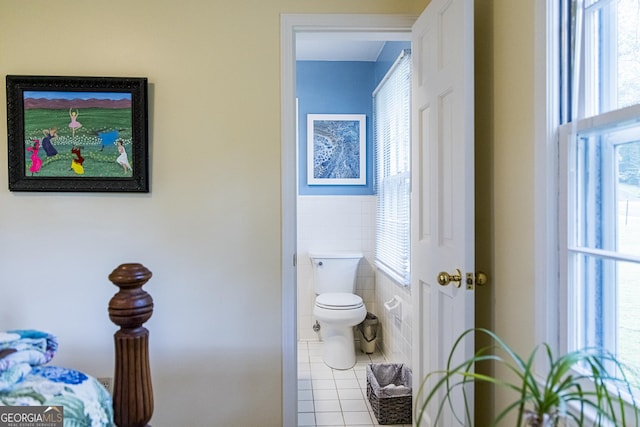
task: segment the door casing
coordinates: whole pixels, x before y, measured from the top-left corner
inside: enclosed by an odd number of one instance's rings
[[[297,131],[295,63],[295,38],[297,33],[312,31],[342,32],[349,31],[384,33],[394,34],[400,32],[410,34],[416,15],[344,14],[282,14],[281,20],[281,128],[282,176],[281,180],[282,190],[282,348],[283,427],[297,427],[297,321],[296,268],[295,263],[297,234],[296,230],[297,166]]]

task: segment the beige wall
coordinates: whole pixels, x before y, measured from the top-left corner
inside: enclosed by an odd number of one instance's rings
[[[150,322],[156,409],[153,425],[253,425],[276,426],[281,425],[280,118],[280,13],[418,13],[428,1],[416,0],[325,0],[167,1],[153,0],[96,2],[3,0],[0,4],[0,74],[146,76],[150,82],[151,191],[150,195],[13,193],[7,191],[6,150],[0,150],[0,328],[31,327],[55,331],[62,341],[56,363],[74,365],[98,376],[109,375],[112,369],[112,327],[106,316],[106,303],[115,290],[105,278],[121,262],[142,261],[155,275],[147,287],[156,301],[156,312]],[[534,0],[476,0],[477,106],[479,263],[491,276],[491,289],[479,298],[479,323],[494,329],[518,349],[529,352],[534,340],[533,285],[533,90]],[[0,116],[6,117],[4,91],[0,91]],[[0,135],[6,135],[6,121],[0,119]]]
[[[154,426],[211,425],[281,426],[281,302],[280,27],[280,13],[412,13],[422,8],[416,0],[242,1],[191,0],[175,1],[151,0],[94,2],[1,0],[0,5],[0,74],[120,76],[147,76],[150,83],[151,193],[147,195],[98,194],[12,193],[7,190],[6,166],[0,167],[0,328],[29,327],[51,330],[60,336],[61,345],[55,363],[76,366],[100,377],[112,373],[112,334],[116,328],[108,322],[106,306],[115,289],[105,278],[120,262],[143,262],[155,275],[146,288],[155,298],[156,312],[150,321],[153,380],[156,393]],[[4,89],[0,93],[0,117],[6,117]],[[0,164],[7,165],[7,149],[1,149]],[[1,119],[0,135],[6,135],[6,120]]]
[[[492,218],[494,231],[492,252],[494,265],[493,278],[495,299],[493,311],[495,330],[506,342],[523,355],[529,355],[535,345],[534,280],[534,143],[534,48],[535,34],[534,27],[535,3],[543,0],[516,1],[510,0],[493,0],[493,60],[493,149]],[[502,393],[496,392],[496,408],[504,408]]]

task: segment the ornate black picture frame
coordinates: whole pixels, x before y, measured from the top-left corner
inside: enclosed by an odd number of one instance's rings
[[[148,103],[147,78],[36,76],[7,75],[6,80],[7,100],[8,159],[9,191],[88,192],[149,192],[148,139]]]

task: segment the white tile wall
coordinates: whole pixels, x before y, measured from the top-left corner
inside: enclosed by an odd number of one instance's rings
[[[412,336],[412,302],[409,288],[399,285],[386,275],[378,270],[376,273],[376,303],[374,312],[378,315],[382,332],[383,340],[377,344],[387,359],[397,363],[404,363],[411,368],[412,346],[411,348]],[[397,318],[386,311],[384,307],[384,302],[391,300],[395,296],[399,297],[402,301],[401,310],[401,315]]]
[[[388,360],[404,363],[411,367],[411,295],[407,288],[399,286],[384,274],[376,271],[374,262],[375,242],[375,218],[376,196],[298,196],[298,215],[297,229],[298,237],[298,339],[305,341],[317,341],[320,337],[311,329],[315,321],[312,314],[315,297],[313,285],[311,265],[308,255],[309,251],[346,250],[361,251],[365,258],[360,262],[357,279],[356,291],[363,299],[368,311],[379,317],[379,331],[377,344]],[[403,299],[403,319],[395,319],[388,316],[384,309],[383,302],[391,299],[396,294]]]

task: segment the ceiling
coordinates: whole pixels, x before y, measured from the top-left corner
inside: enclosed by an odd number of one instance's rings
[[[317,61],[376,61],[386,41],[405,41],[410,40],[410,33],[394,33],[388,32],[382,33],[358,31],[346,32],[328,32],[302,32],[296,33],[296,60]]]

